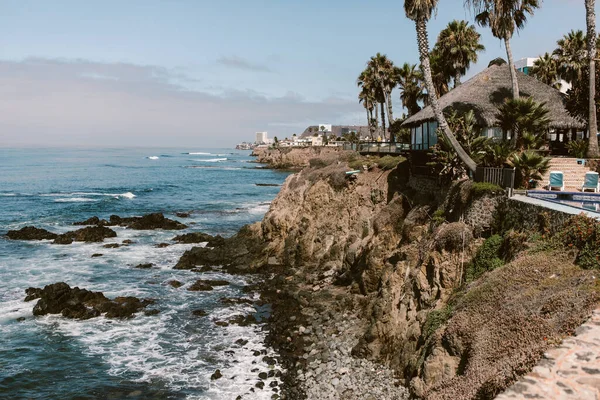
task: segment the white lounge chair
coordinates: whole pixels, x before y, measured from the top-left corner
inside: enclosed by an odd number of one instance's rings
[[[599,182],[599,174],[596,172],[591,172],[591,171],[586,173],[584,178],[584,182],[581,188],[582,192],[588,190],[592,190],[595,192],[599,192],[600,187]]]
[[[563,191],[564,189],[564,175],[562,171],[552,171],[550,172],[548,188],[549,190],[558,189],[559,191]]]

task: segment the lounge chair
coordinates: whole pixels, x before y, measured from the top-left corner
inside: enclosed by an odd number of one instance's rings
[[[595,192],[599,192],[599,174],[596,172],[587,172],[584,178],[584,182],[582,186],[582,192],[588,190],[592,190]]]
[[[555,187],[556,188],[560,191],[564,191],[564,176],[563,172],[559,171],[551,171],[550,173],[549,180],[548,189],[552,191]]]

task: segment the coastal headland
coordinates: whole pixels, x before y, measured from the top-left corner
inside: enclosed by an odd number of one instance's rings
[[[294,399],[399,399],[404,398],[451,399],[494,398],[537,364],[547,350],[559,344],[589,318],[600,299],[600,285],[595,271],[580,268],[582,254],[574,245],[563,247],[573,226],[586,222],[535,206],[528,207],[507,198],[501,188],[466,180],[444,184],[434,178],[412,175],[407,159],[364,157],[352,152],[308,149],[270,150],[257,155],[259,161],[272,163],[272,167],[303,169],[288,177],[262,222],[247,227],[215,249],[191,250],[179,262],[189,267],[217,262],[237,272],[266,271],[262,297],[274,307],[269,324],[269,343],[277,349],[286,370],[278,397]],[[358,169],[362,171],[352,177],[345,172]]]

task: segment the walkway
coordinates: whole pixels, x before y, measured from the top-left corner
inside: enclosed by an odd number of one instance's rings
[[[600,400],[600,308],[593,312],[592,317],[576,331],[576,336],[564,339],[560,346],[547,351],[537,366],[528,374],[520,379],[503,393],[497,396],[495,400],[520,399],[573,400]]]

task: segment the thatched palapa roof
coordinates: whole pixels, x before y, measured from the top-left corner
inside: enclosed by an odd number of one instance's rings
[[[472,109],[481,125],[489,127],[497,126],[496,119],[498,108],[508,98],[512,97],[512,87],[509,67],[505,65],[492,65],[438,99],[444,111],[450,108],[466,111]],[[517,77],[521,97],[532,97],[535,101],[546,103],[546,107],[549,109],[550,127],[560,129],[576,128],[581,129],[587,125],[583,122],[569,115],[564,105],[562,93],[530,76],[517,71]],[[402,126],[416,126],[435,118],[432,108],[428,106],[406,120]]]

